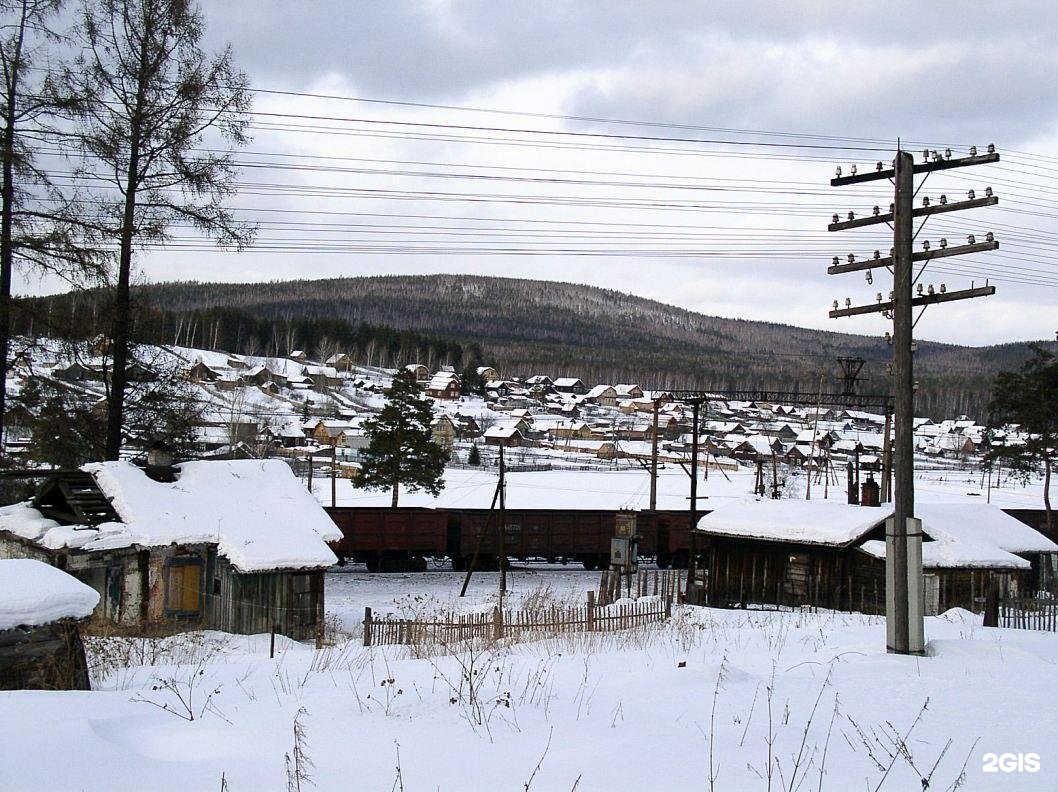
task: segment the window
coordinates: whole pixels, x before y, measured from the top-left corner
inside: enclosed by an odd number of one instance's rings
[[[202,559],[196,556],[187,556],[168,559],[165,566],[165,616],[196,617],[201,615],[201,601],[203,564]]]

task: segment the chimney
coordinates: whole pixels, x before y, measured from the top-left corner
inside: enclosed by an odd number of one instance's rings
[[[172,453],[164,443],[157,441],[152,444],[147,453],[146,468],[146,475],[155,481],[164,482],[172,482],[176,480],[175,470],[173,464],[174,459]]]

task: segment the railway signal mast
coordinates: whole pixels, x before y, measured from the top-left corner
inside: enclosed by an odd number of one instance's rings
[[[998,243],[990,232],[982,243],[971,236],[966,244],[950,247],[943,238],[932,250],[926,242],[922,252],[912,252],[912,243],[929,216],[997,204],[998,200],[989,187],[980,198],[971,189],[966,200],[949,202],[943,194],[935,204],[924,198],[922,207],[914,208],[915,175],[998,162],[1000,157],[991,144],[983,155],[973,147],[968,157],[952,158],[951,152],[923,151],[924,161],[916,164],[912,155],[898,147],[892,168],[885,169],[880,161],[872,171],[842,176],[840,166],[830,185],[842,186],[886,179],[894,183],[894,200],[887,213],[874,206],[873,214],[858,219],[851,211],[843,221],[835,214],[827,230],[840,231],[884,223],[893,229],[893,248],[888,258],[875,251],[873,259],[858,261],[851,254],[845,264],[835,257],[827,274],[867,271],[871,283],[873,270],[888,269],[893,275],[893,286],[887,301],[879,291],[875,304],[852,306],[850,298],[842,309],[836,300],[829,315],[832,319],[878,312],[893,320],[891,339],[893,348],[892,379],[895,419],[894,465],[895,471],[894,517],[886,523],[886,591],[887,647],[890,652],[905,654],[924,654],[922,547],[921,522],[914,518],[913,449],[913,327],[928,306],[995,294],[995,287],[988,285],[955,291],[929,286],[927,294],[920,280],[930,260],[998,249]],[[913,230],[914,218],[924,218],[917,231]],[[913,318],[914,308],[921,308],[917,318]],[[923,262],[916,275],[915,262]]]

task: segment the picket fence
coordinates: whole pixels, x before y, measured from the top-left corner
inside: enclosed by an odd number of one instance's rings
[[[593,591],[588,591],[585,605],[577,607],[551,607],[511,610],[495,607],[485,612],[443,615],[430,619],[404,619],[389,615],[379,616],[366,607],[363,625],[363,645],[445,645],[468,641],[492,641],[507,638],[521,639],[579,633],[620,631],[663,621],[670,617],[673,602],[679,595],[679,573],[654,573],[653,578],[642,572],[632,583],[633,597],[617,600],[620,581],[604,574],[599,596]]]

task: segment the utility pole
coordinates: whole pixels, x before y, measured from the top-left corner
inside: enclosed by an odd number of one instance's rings
[[[502,614],[507,584],[507,560],[506,537],[505,508],[505,468],[504,445],[501,441],[499,448],[499,551],[499,609]]]
[[[893,289],[887,302],[879,291],[874,305],[853,306],[847,297],[842,310],[836,300],[829,315],[834,318],[879,312],[892,320],[893,372],[892,383],[895,431],[892,453],[895,476],[894,517],[886,525],[886,589],[887,647],[891,653],[918,654],[924,653],[923,586],[921,559],[921,522],[914,517],[913,402],[914,393],[913,352],[913,327],[929,305],[995,294],[995,288],[991,286],[948,292],[942,283],[938,293],[931,284],[926,295],[919,280],[924,273],[926,262],[915,276],[913,263],[999,248],[990,232],[981,244],[971,235],[966,245],[949,247],[945,239],[932,251],[926,241],[923,252],[913,253],[914,218],[996,204],[998,200],[989,187],[983,199],[970,190],[967,200],[949,203],[945,195],[933,206],[927,196],[921,208],[914,208],[914,175],[995,162],[1000,158],[991,144],[986,155],[978,155],[975,146],[968,157],[952,159],[950,149],[943,153],[924,151],[924,162],[916,165],[911,154],[898,148],[892,169],[884,169],[880,161],[874,171],[842,177],[840,166],[831,186],[841,186],[885,179],[895,183],[894,201],[887,214],[874,207],[873,215],[857,219],[851,211],[844,222],[835,214],[827,230],[837,231],[884,223],[893,229],[893,249],[886,259],[876,250],[873,259],[858,262],[852,254],[844,265],[835,256],[829,275],[867,270],[868,283],[873,282],[871,270],[886,268],[893,273]],[[913,308],[922,307],[918,318],[913,318]]]
[[[658,454],[658,438],[659,412],[660,400],[655,398],[653,402],[653,424],[652,439],[651,468],[650,472],[651,476],[649,507],[652,512],[657,510],[657,476]]]

